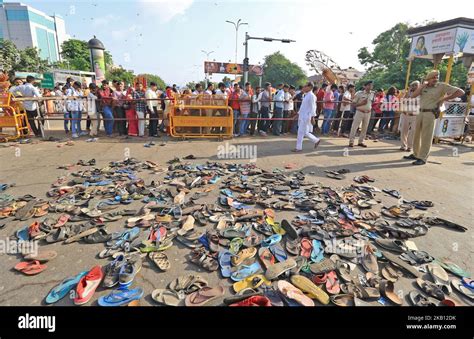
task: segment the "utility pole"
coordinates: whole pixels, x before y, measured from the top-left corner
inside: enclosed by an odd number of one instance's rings
[[[283,43],[287,43],[296,42],[295,40],[285,39],[270,38],[266,37],[262,38],[258,37],[253,37],[248,35],[248,32],[246,32],[244,45],[245,45],[244,69],[244,82],[245,84],[248,80],[249,65],[248,52],[248,41],[251,40],[262,40],[266,42],[268,42],[279,41]]]
[[[236,22],[226,20],[226,22],[231,24],[234,25],[235,31],[236,31],[236,35],[235,54],[235,62],[237,65],[238,53],[238,30],[240,26],[244,25],[248,25],[248,23],[242,22],[240,21],[243,19],[240,19]],[[237,77],[236,73],[235,75],[235,79]]]
[[[209,55],[215,52],[213,51],[208,52],[204,50],[200,50],[205,54],[206,54],[206,59],[205,61],[209,60]],[[208,85],[208,73],[206,69],[205,71],[205,85],[206,89]]]

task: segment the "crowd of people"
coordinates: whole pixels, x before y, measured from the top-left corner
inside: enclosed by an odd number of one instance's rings
[[[212,82],[205,87],[199,84],[192,88],[179,89],[175,84],[160,90],[155,82],[149,83],[146,89],[142,82],[126,86],[122,80],[102,81],[101,86],[92,83],[87,86],[69,77],[65,84],[59,84],[52,90],[40,90],[34,86],[35,78],[29,75],[24,85],[20,79],[16,79],[9,92],[26,97],[54,97],[56,100],[45,100],[43,109],[45,113],[63,114],[65,133],[77,138],[83,135],[97,136],[101,121],[108,137],[115,135],[144,137],[147,129],[148,137],[158,137],[169,132],[169,116],[172,105],[188,104],[229,105],[233,114],[233,133],[235,137],[248,135],[275,136],[297,134],[296,152],[302,151],[303,137],[311,138],[317,148],[320,141],[313,133],[324,135],[339,135],[349,138],[349,147],[353,147],[356,135],[359,130],[358,146],[367,147],[365,141],[368,134],[400,133],[400,150],[419,152],[414,158],[426,163],[427,151],[426,146],[419,146],[421,138],[425,145],[432,134],[435,119],[416,119],[425,110],[439,109],[441,101],[457,98],[464,94],[463,90],[438,82],[439,72],[429,73],[424,84],[414,80],[406,93],[392,86],[386,90],[381,88],[374,90],[372,81],[365,82],[362,88],[356,88],[352,83],[346,86],[323,83],[320,87],[311,83],[297,88],[292,85],[281,83],[274,88],[271,83],[253,88],[249,81],[242,86],[238,82],[229,87],[220,82],[216,89]],[[40,110],[37,101],[24,101],[24,105],[32,131],[39,137],[40,131],[35,118]],[[437,98],[434,104],[420,98],[421,93]],[[197,114],[212,117],[215,113],[208,109],[203,113],[198,110]],[[82,128],[82,115],[86,115],[86,132]],[[176,114],[195,114],[195,110],[191,112],[183,112],[178,108]],[[432,95],[431,88],[436,88]]]

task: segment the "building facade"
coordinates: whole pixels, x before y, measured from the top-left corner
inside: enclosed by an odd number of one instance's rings
[[[52,63],[61,60],[60,49],[61,44],[68,38],[66,33],[65,22],[63,18],[57,15],[51,16],[22,3],[5,2],[0,0],[0,39],[10,40],[16,45],[18,49],[23,49],[29,47],[37,47],[40,52],[40,57]]]

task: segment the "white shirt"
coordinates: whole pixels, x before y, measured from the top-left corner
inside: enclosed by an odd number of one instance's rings
[[[349,103],[347,104],[341,103],[341,112],[350,111],[351,107],[351,104]],[[343,95],[342,99],[351,100],[351,93],[349,91],[345,91]]]
[[[298,113],[299,115],[299,119],[306,120],[310,120],[311,117],[316,116],[316,97],[312,91],[309,91],[309,92],[305,94],[301,105]]]
[[[150,88],[146,90],[145,94],[145,98],[148,99],[157,99],[159,94]],[[153,107],[157,107],[159,105],[158,100],[147,100],[147,105],[151,112],[152,111],[153,113]]]
[[[97,96],[96,97],[93,93],[89,93],[88,96],[87,107],[87,111],[89,116],[94,116],[97,112],[96,108],[96,104]]]
[[[284,95],[284,102],[285,100],[284,106],[284,110],[286,111],[290,111],[294,109],[294,105],[291,94],[289,92],[285,92]]]
[[[68,100],[67,103],[67,110],[71,112],[75,112],[82,111],[83,105],[82,99],[74,99],[72,100]],[[68,97],[79,97],[83,96],[83,92],[81,90],[77,90],[72,87],[68,89],[67,88],[66,95]]]
[[[41,95],[38,89],[30,83],[28,83],[10,88],[9,92],[13,94],[17,93],[15,92],[20,92],[23,97],[41,97]],[[24,101],[23,104],[24,108],[29,111],[33,111],[37,109],[38,105],[36,101]]]

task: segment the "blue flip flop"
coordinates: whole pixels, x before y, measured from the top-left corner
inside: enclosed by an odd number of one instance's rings
[[[246,278],[247,277],[252,275],[256,273],[261,270],[261,265],[257,262],[256,262],[251,265],[242,265],[240,269],[236,271],[231,274],[231,279],[235,281],[240,281]]]
[[[16,231],[16,237],[21,241],[28,241],[29,239],[28,226],[26,226]]]
[[[312,242],[313,248],[310,257],[311,261],[315,262],[319,262],[324,259],[324,250],[321,244],[321,242],[315,239],[314,238]]]
[[[56,286],[50,291],[45,300],[46,303],[49,304],[55,303],[66,296],[73,288],[75,288],[83,276],[84,276],[90,271],[83,271],[74,277],[63,280],[60,284]]]
[[[278,262],[282,262],[286,260],[288,257],[285,251],[279,243],[276,244],[269,247],[269,248],[272,253],[275,257]]]
[[[223,251],[219,251],[218,258],[219,264],[221,269],[221,273],[224,278],[226,278],[230,277],[232,272],[231,269],[231,259],[233,255],[230,251],[224,250]]]
[[[130,303],[132,301],[141,299],[144,293],[141,288],[134,289],[130,289],[132,290],[120,288],[113,291],[109,294],[105,296],[100,297],[98,300],[98,304],[101,306],[109,306],[107,307],[115,306],[119,306]]]
[[[209,242],[206,234],[204,234],[197,240],[207,249],[205,250],[209,250]]]
[[[261,246],[264,247],[270,247],[280,242],[282,238],[283,237],[279,234],[275,234],[265,239],[261,242]]]

